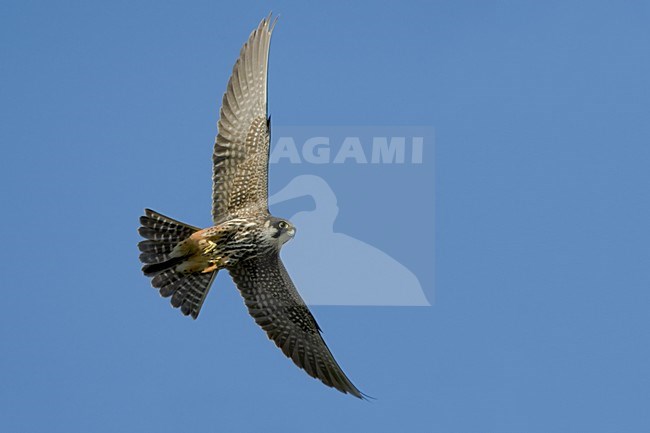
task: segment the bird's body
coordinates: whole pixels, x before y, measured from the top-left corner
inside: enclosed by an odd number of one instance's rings
[[[288,221],[272,217],[264,219],[254,218],[249,219],[241,218],[233,218],[217,225],[196,231],[173,247],[164,261],[145,265],[142,271],[149,276],[166,269],[172,269],[176,272],[185,274],[198,273],[206,273],[234,267],[242,260],[246,260],[279,251],[281,246],[295,234],[295,230]],[[148,215],[141,218],[146,225]],[[153,215],[153,211],[147,211]]]
[[[294,236],[296,229],[286,220],[272,216],[268,209],[268,168],[270,128],[267,112],[267,65],[271,34],[274,26],[269,16],[261,22],[242,49],[223,98],[213,156],[213,214],[214,226],[202,229],[188,225],[148,209],[140,219],[140,233],[146,240],[139,243],[144,274],[152,278],[152,284],[165,297],[171,297],[171,304],[196,319],[217,273],[221,269],[227,269],[243,297],[250,314],[282,351],[309,374],[327,385],[360,398],[364,395],[350,382],[338,365],[320,335],[320,328],[294,286],[279,256],[281,247]]]

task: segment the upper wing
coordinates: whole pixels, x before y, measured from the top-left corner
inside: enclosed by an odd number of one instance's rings
[[[270,23],[270,15],[261,21],[257,29],[253,31],[241,50],[239,59],[236,61],[223,98],[213,156],[214,169],[213,176],[213,218],[215,222],[227,216],[233,216],[247,210],[257,213],[268,212],[268,166],[270,133],[267,115],[267,67],[271,35],[275,22]]]
[[[363,394],[351,383],[337,363],[321,336],[317,323],[297,291],[277,253],[264,258],[260,257],[242,261],[228,271],[242,294],[250,314],[287,357],[291,358],[296,365],[328,386],[333,387],[344,393],[349,393],[359,398],[364,398]]]

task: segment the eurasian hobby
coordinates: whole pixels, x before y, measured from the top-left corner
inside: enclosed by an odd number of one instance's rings
[[[139,243],[144,274],[152,279],[152,284],[163,297],[171,297],[171,304],[196,320],[212,283],[220,269],[227,269],[242,295],[250,314],[287,357],[311,376],[340,391],[361,398],[365,397],[349,380],[337,363],[321,336],[319,326],[293,284],[280,258],[280,247],[294,236],[296,229],[289,221],[272,216],[268,209],[268,173],[270,130],[270,120],[267,114],[267,67],[271,35],[275,24],[269,16],[261,21],[242,48],[223,97],[213,155],[213,205],[212,214],[214,226],[202,229],[188,225],[148,209],[140,219],[139,234],[146,239]]]

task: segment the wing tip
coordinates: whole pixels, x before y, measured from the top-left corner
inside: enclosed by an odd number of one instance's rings
[[[376,400],[376,398],[364,393],[357,388],[345,374],[341,369],[340,372],[342,374],[340,386],[332,385],[334,388],[346,394],[349,394],[353,396],[362,400],[369,401]]]
[[[357,389],[355,390],[358,392],[358,396],[356,393],[350,393],[354,396],[362,400],[370,403],[377,400],[378,399],[362,392]]]
[[[267,28],[269,33],[272,33],[277,23],[280,16],[280,14],[277,14],[272,20],[273,16],[273,12],[271,10],[268,15],[262,19],[258,27],[258,31],[264,28]]]

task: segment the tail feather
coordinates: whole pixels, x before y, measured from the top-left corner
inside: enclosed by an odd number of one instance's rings
[[[167,261],[171,252],[176,245],[201,229],[186,224],[165,216],[149,209],[145,209],[145,215],[140,217],[140,222],[142,226],[138,229],[140,235],[146,239],[137,244],[141,252],[140,259],[143,263],[147,264],[161,263]]]
[[[152,287],[161,289],[171,284],[183,279],[185,275],[181,273],[177,272],[173,269],[169,269],[152,278]]]
[[[180,309],[184,315],[190,315],[196,320],[213,281],[218,271],[203,273],[182,273],[175,270],[177,264],[181,263],[187,258],[183,257],[169,257],[170,253],[178,243],[186,239],[200,229],[167,217],[149,209],[145,209],[145,216],[140,217],[141,226],[139,230],[140,235],[146,239],[137,244],[141,252],[140,259],[144,264],[142,270],[145,275],[152,278],[152,287],[159,289],[161,296],[170,297],[172,306]]]
[[[171,298],[171,305],[177,308],[180,307],[181,311],[184,315],[190,315],[195,319],[197,318],[203,303],[218,271],[214,271],[209,273],[196,273],[188,275],[182,283],[178,284]]]
[[[140,261],[144,263],[156,263],[160,261],[165,259],[171,252],[176,244],[170,243],[163,243],[156,241],[150,240],[146,240],[139,243],[138,245],[141,252],[140,257]]]
[[[161,296],[166,298],[172,296],[179,288],[179,286],[183,284],[184,280],[185,279],[181,279],[174,281],[170,282],[164,286],[159,289],[160,293]]]
[[[156,276],[161,272],[174,267],[178,264],[184,261],[187,257],[175,257],[160,263],[154,263],[146,264],[141,268],[145,276]]]
[[[140,221],[143,226],[163,232],[174,231],[178,231],[182,229],[190,229],[192,232],[201,230],[199,228],[187,224],[166,216],[150,209],[145,209],[145,215],[140,217]]]
[[[164,254],[168,254],[173,249],[173,245],[170,243],[161,243],[157,241],[150,240],[146,240],[139,243],[139,249],[144,253]]]

